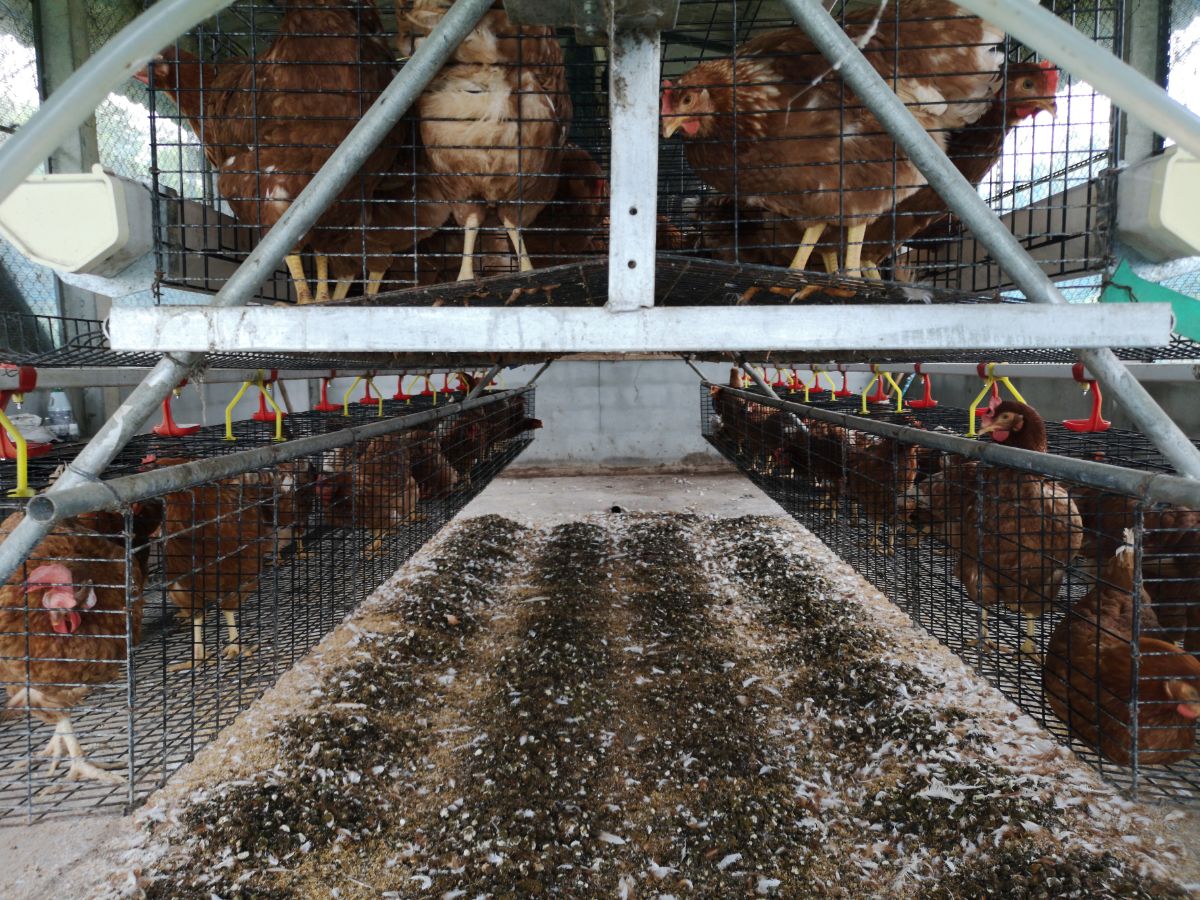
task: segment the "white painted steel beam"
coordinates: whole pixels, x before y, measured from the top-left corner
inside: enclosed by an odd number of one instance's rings
[[[787,351],[900,350],[1101,347],[1110,345],[1118,334],[1122,345],[1134,347],[1162,346],[1169,342],[1173,317],[1168,304],[1027,305],[979,304],[929,307],[913,305],[738,307],[658,307],[615,315],[603,309],[579,308],[269,307],[238,308],[166,307],[114,310],[110,317],[110,338],[113,348],[124,351],[291,352],[496,352],[691,352],[734,349]]]
[[[610,27],[611,45],[610,72],[610,126],[611,130],[608,309],[613,312],[624,312],[654,306],[655,264],[657,222],[659,95],[661,48],[658,32],[617,32],[614,25]]]

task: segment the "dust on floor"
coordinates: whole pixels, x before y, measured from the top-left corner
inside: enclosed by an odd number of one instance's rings
[[[389,584],[304,667],[284,706],[268,695],[140,814],[144,830],[109,877],[113,892],[143,889],[152,897],[678,897],[1183,896],[1176,878],[1188,852],[1165,836],[1161,814],[1119,798],[1032,722],[973,675],[789,519],[612,513],[537,529],[491,514],[457,525],[414,567]]]

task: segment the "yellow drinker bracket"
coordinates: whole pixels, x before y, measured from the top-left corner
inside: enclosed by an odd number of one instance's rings
[[[225,409],[225,424],[226,428],[224,440],[229,441],[236,441],[232,427],[232,417],[233,411],[244,395],[247,390],[252,386],[253,381],[245,381]]]
[[[270,391],[268,391],[261,375],[257,381],[257,386],[267,403],[275,413],[275,434],[273,438],[273,442],[285,442],[282,430],[283,412],[274,399]]]
[[[0,424],[7,432],[10,438],[17,448],[16,468],[17,472],[17,485],[13,490],[9,491],[7,496],[15,498],[26,498],[35,496],[35,491],[29,487],[28,470],[28,444],[25,438],[11,422],[4,410],[0,409]]]
[[[989,363],[986,367],[986,373],[983,387],[971,403],[968,410],[969,425],[966,437],[976,437],[977,433],[975,425],[976,411],[979,404],[994,386],[998,384],[1006,387],[1015,399],[1020,403],[1026,402],[1007,376],[995,376],[994,371],[995,363]]]

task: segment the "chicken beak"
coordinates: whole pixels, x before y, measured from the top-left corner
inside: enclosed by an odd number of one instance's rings
[[[978,430],[977,434],[981,437],[997,430],[996,422],[991,422],[981,426]]]
[[[1037,112],[1048,112],[1052,118],[1056,118],[1057,114],[1057,105],[1056,98],[1052,96],[1034,99],[1030,104]]]
[[[676,131],[683,125],[684,117],[678,116],[663,117],[662,128],[662,136],[665,140],[671,138]]]

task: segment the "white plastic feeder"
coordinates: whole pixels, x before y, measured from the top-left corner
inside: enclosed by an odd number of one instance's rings
[[[151,196],[142,184],[113,174],[97,164],[89,173],[71,173],[34,176],[28,179],[0,204],[0,234],[30,260],[65,274],[114,276],[153,248]]]

